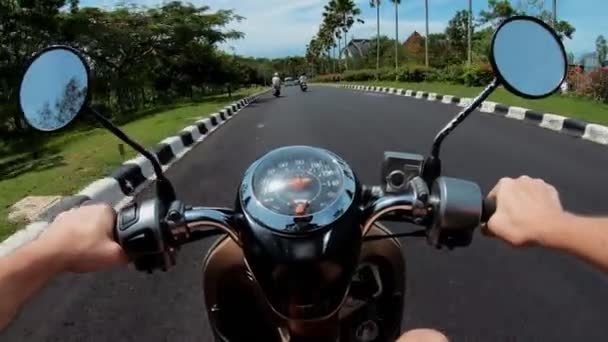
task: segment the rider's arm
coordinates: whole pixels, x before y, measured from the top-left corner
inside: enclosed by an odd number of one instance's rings
[[[554,228],[551,232],[547,232],[542,242],[545,246],[565,251],[585,260],[608,273],[608,218],[595,218],[578,216],[566,213],[563,219],[554,222]]]
[[[49,247],[38,241],[34,241],[13,253],[0,259],[0,331],[4,328],[14,316],[21,305],[23,303],[46,284],[51,278],[60,272],[60,266],[55,259],[54,254]]]
[[[127,259],[119,245],[113,241],[112,232],[115,220],[115,214],[112,208],[105,205],[86,206],[60,214],[47,230],[37,239],[7,256],[0,258],[0,330],[7,326],[22,305],[56,275],[65,272],[92,272],[106,269],[115,265],[127,263]]]
[[[532,179],[525,176],[515,180],[507,178],[501,180],[489,195],[496,200],[497,210],[488,222],[487,227],[488,232],[515,246],[534,244],[565,251],[593,264],[608,273],[608,218],[595,218],[578,216],[564,211],[561,204],[558,193],[554,187],[538,179]]]

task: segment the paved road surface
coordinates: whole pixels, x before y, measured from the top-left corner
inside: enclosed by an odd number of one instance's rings
[[[407,305],[404,323],[406,328],[433,327],[441,329],[455,341],[608,341],[608,278],[570,257],[539,249],[516,250],[477,235],[472,247],[451,252],[432,250],[422,241],[406,240],[405,249],[409,269]],[[254,159],[270,149],[288,144],[309,144],[327,148],[344,157],[366,183],[377,183],[384,150],[427,152],[434,134],[457,110],[455,106],[400,97],[312,86],[309,93],[302,93],[296,88],[288,88],[281,99],[266,97],[245,110],[174,166],[168,173],[182,199],[192,204],[230,206],[243,171]],[[56,280],[25,308],[13,325],[0,336],[0,341],[210,341],[202,306],[200,263],[211,241],[186,247],[181,253],[178,267],[165,274],[144,275],[130,270],[118,270],[97,275],[65,276]],[[567,209],[588,213],[608,212],[608,152],[604,147],[507,119],[478,114],[473,116],[447,140],[443,154],[446,175],[476,180],[486,192],[500,177],[524,174],[544,177],[560,189]]]

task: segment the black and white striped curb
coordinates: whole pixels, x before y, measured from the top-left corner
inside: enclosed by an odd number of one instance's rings
[[[479,111],[503,116],[510,119],[526,121],[530,122],[544,128],[563,133],[600,144],[604,145],[608,145],[608,127],[562,116],[549,113],[544,113],[524,108],[512,106],[508,106],[498,103],[490,101],[484,101],[479,109]],[[439,101],[446,104],[454,104],[462,107],[466,107],[472,102],[473,98],[462,98],[450,95],[444,95],[436,93],[385,87],[345,84],[339,84],[338,87],[361,91],[374,92],[378,92],[400,96],[406,96],[429,101]]]
[[[0,256],[5,255],[37,237],[59,213],[78,206],[87,201],[103,202],[111,205],[118,209],[128,203],[134,196],[145,188],[155,177],[151,163],[142,156],[138,156],[125,162],[109,176],[95,181],[87,186],[77,194],[65,198],[38,217],[39,221],[31,223],[8,238],[0,244]],[[269,90],[266,90],[235,102],[221,110],[193,123],[193,125],[186,127],[174,136],[168,137],[155,146],[152,150],[164,170],[168,169],[173,163],[180,159],[188,152],[226,122],[237,115],[244,108],[255,101]]]

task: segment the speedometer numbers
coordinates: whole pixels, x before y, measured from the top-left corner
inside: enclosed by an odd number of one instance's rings
[[[291,160],[283,160],[265,170],[258,170],[260,173],[257,196],[259,201],[268,208],[280,214],[292,216],[306,216],[320,211],[335,201],[342,187],[342,176],[337,165],[330,161],[300,158]]]

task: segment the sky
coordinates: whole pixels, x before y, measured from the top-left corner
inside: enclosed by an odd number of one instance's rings
[[[214,9],[234,9],[236,13],[247,18],[241,22],[230,26],[246,34],[244,39],[224,44],[223,48],[230,51],[232,47],[237,54],[258,57],[283,57],[289,55],[304,55],[306,45],[318,30],[324,5],[329,0],[189,0],[196,5],[207,5]],[[576,29],[574,39],[565,41],[566,49],[578,56],[595,50],[595,39],[600,34],[608,35],[608,20],[605,19],[608,12],[608,0],[558,0],[558,17],[571,23]],[[415,30],[424,34],[425,26],[424,0],[402,0],[399,9],[399,34],[401,42]],[[450,18],[459,10],[467,8],[469,0],[429,0],[429,29],[430,33],[443,32]],[[376,34],[376,10],[369,7],[369,0],[355,0],[362,11],[363,24],[356,24],[349,34],[349,38],[368,38]],[[394,21],[394,9],[388,0],[384,0],[381,7],[381,33],[393,37],[395,32]],[[80,0],[81,6],[93,6],[112,7],[123,0]],[[153,6],[165,2],[161,0],[131,0],[127,2],[148,6]],[[473,12],[477,15],[480,10],[487,8],[487,1],[473,0]],[[545,6],[551,10],[552,0],[545,0]],[[528,0],[513,0],[514,4]]]

